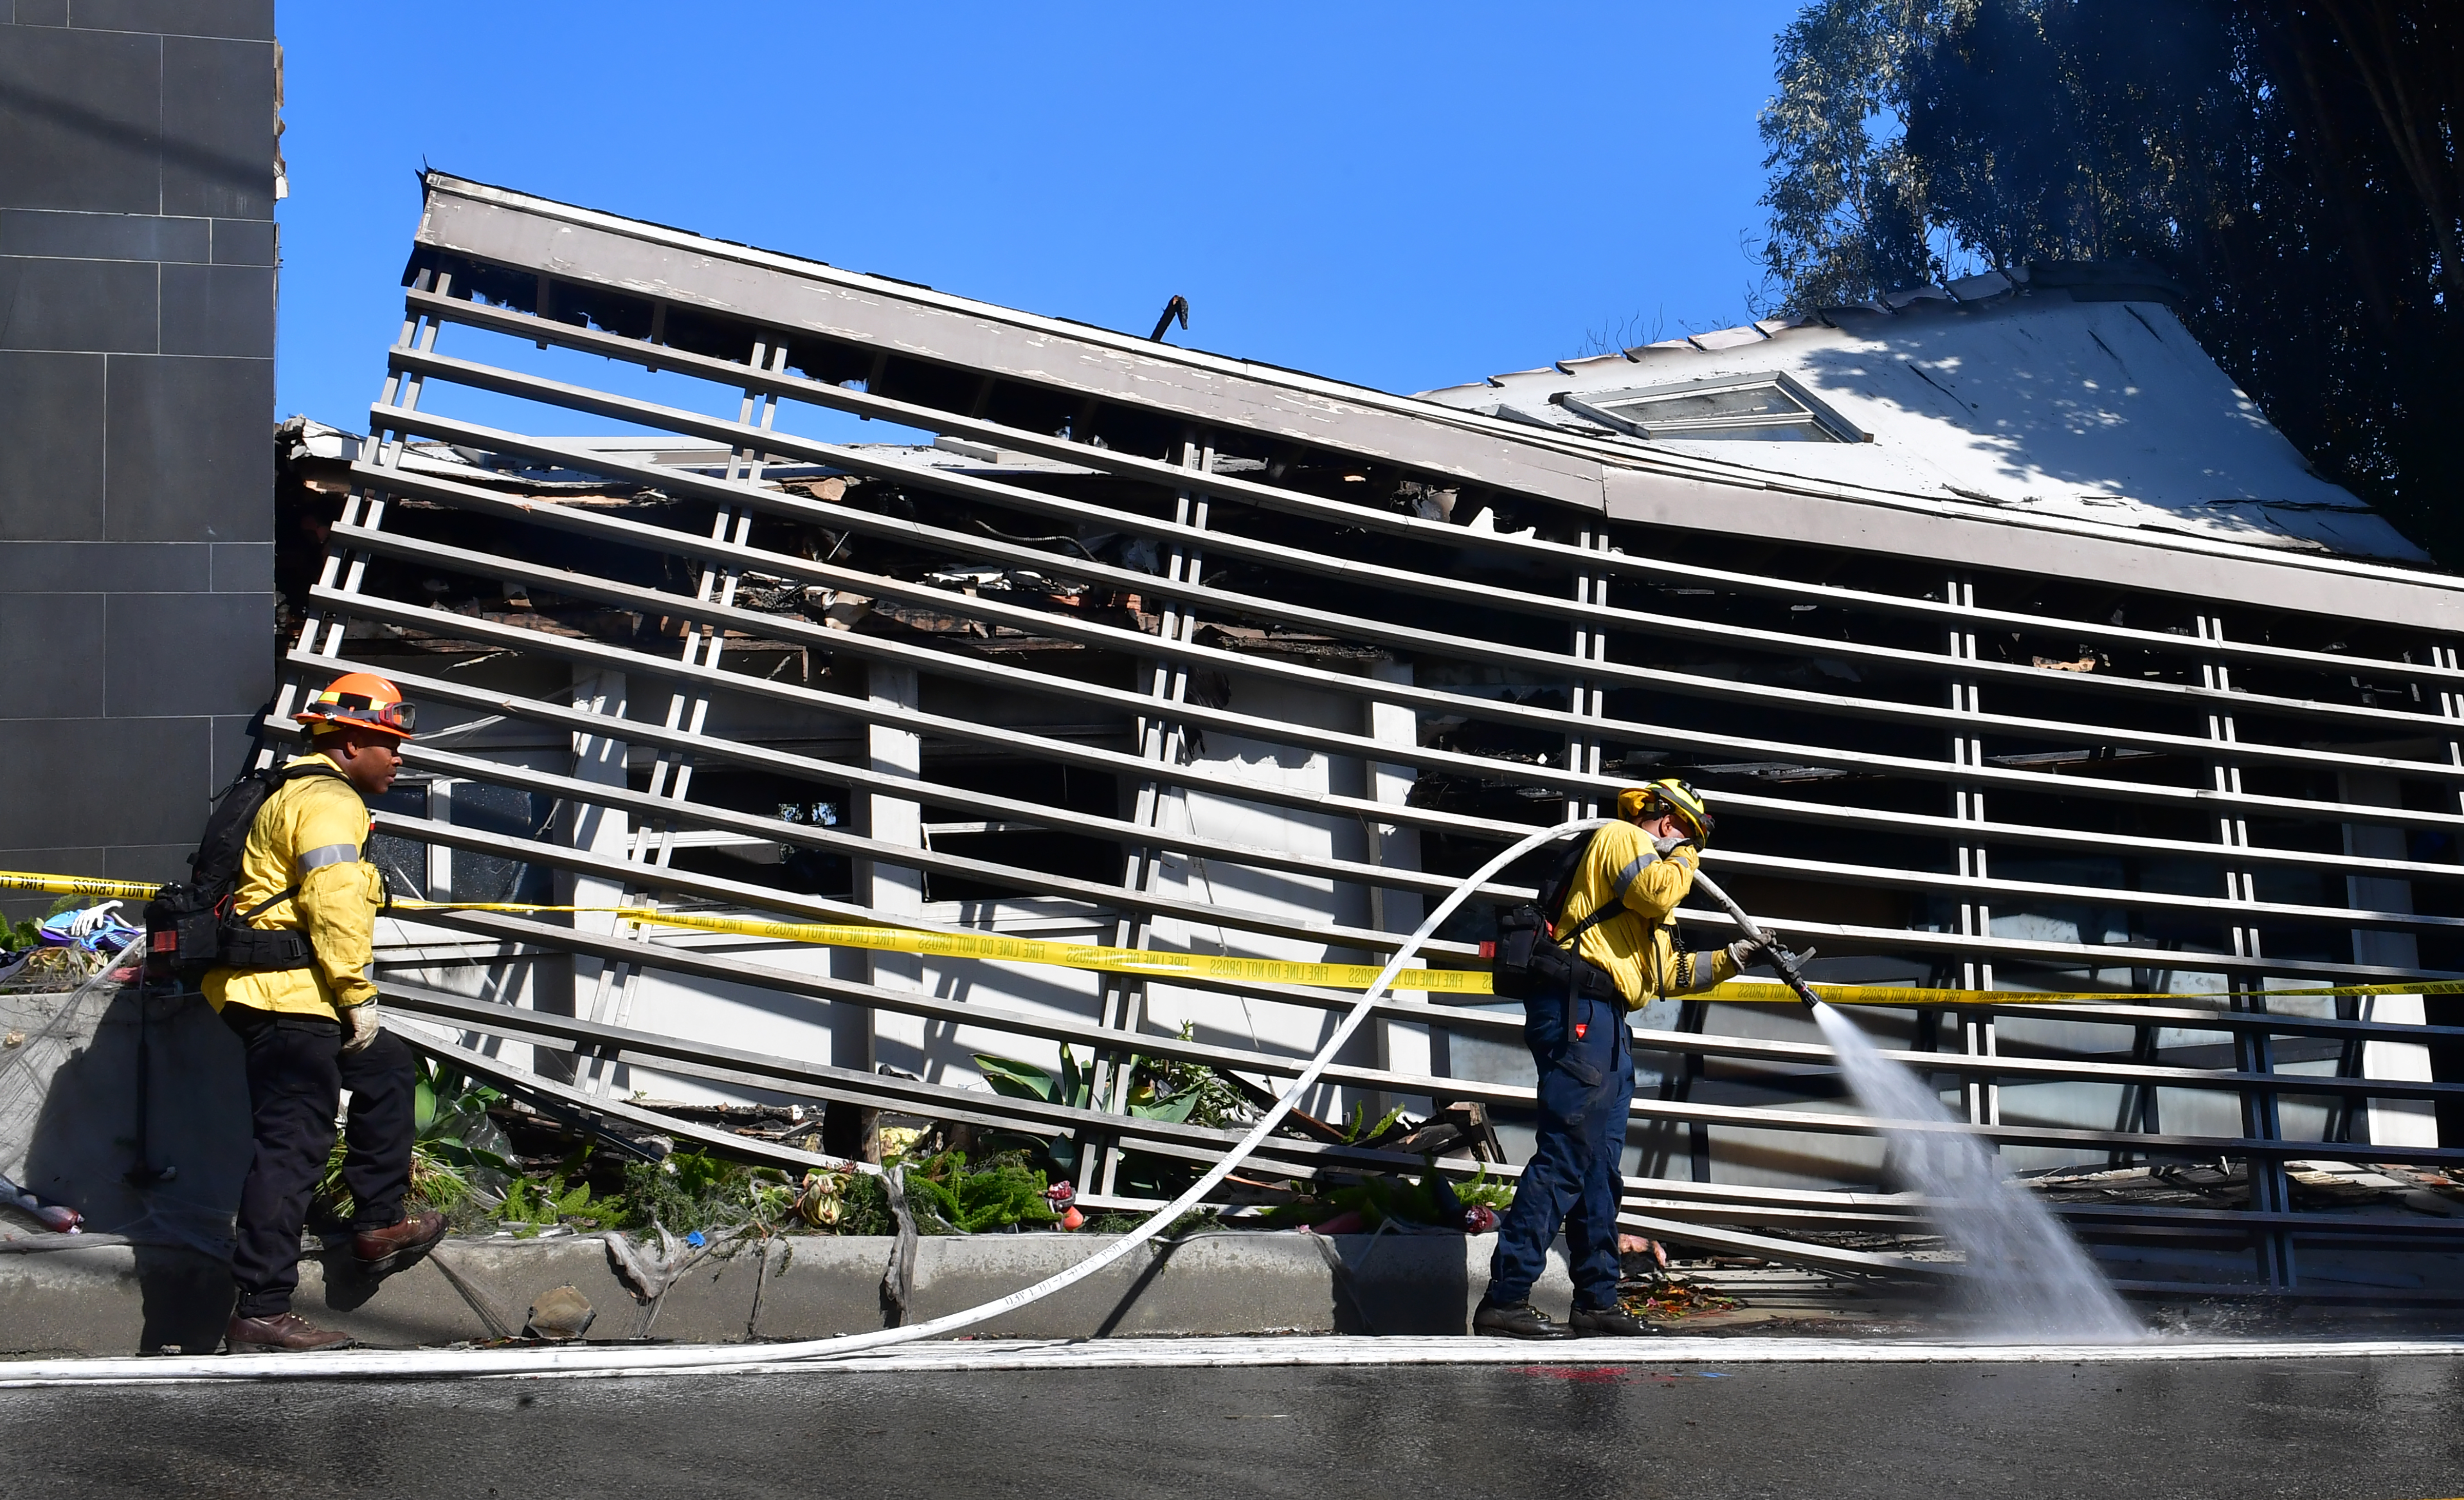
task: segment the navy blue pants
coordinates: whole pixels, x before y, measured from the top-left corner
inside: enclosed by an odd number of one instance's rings
[[[1501,1228],[1492,1266],[1489,1299],[1500,1306],[1525,1302],[1546,1267],[1546,1252],[1562,1227],[1568,1242],[1575,1306],[1596,1310],[1616,1307],[1620,1271],[1617,1219],[1629,1107],[1635,1091],[1635,1072],[1622,1006],[1587,997],[1576,1002],[1575,1014],[1585,1033],[1561,1052],[1565,1010],[1561,1000],[1538,1000],[1527,1005],[1526,1037],[1539,1069],[1537,1141]]]

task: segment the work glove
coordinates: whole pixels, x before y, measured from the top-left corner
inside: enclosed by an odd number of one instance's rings
[[[344,1032],[341,1052],[353,1054],[363,1050],[372,1043],[382,1030],[376,1003],[372,1001],[341,1009],[340,1016]]]
[[[1678,834],[1653,839],[1654,849],[1659,856],[1665,858],[1679,848],[1694,845],[1695,840],[1688,837]]]
[[[1741,938],[1728,945],[1727,951],[1731,961],[1742,970],[1754,964],[1771,960],[1775,970],[1779,966],[1771,958],[1769,945],[1750,939]],[[1800,968],[1815,955],[1815,949],[1809,948],[1800,952],[1790,952],[1789,955]]]

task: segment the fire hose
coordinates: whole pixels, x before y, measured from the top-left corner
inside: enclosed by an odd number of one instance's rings
[[[1694,888],[1706,894],[1728,912],[1747,940],[1758,947],[1787,986],[1808,1009],[1816,1009],[1824,1003],[1806,979],[1797,955],[1779,943],[1759,925],[1745,908],[1698,868],[1693,883]]]
[[[545,1347],[512,1350],[349,1350],[338,1352],[0,1362],[0,1386],[302,1380],[613,1375],[720,1370],[737,1366],[827,1359],[957,1333],[1016,1311],[1092,1276],[1155,1237],[1196,1207],[1258,1148],[1309,1091],[1375,1009],[1375,1002],[1429,938],[1476,890],[1525,856],[1552,841],[1606,826],[1613,818],[1568,821],[1519,840],[1461,882],[1401,944],[1376,978],[1350,1007],[1327,1042],[1240,1141],[1190,1187],[1111,1246],[1035,1284],[979,1306],[908,1326],[858,1334],[777,1343],[719,1346],[598,1348]]]

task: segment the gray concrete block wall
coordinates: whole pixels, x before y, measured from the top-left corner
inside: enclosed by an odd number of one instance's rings
[[[211,793],[243,758],[248,718],[273,687],[273,371],[277,236],[274,217],[275,47],[272,0],[0,0],[0,866],[153,880],[178,876]],[[50,903],[33,898],[0,902],[13,916]]]
[[[184,1246],[217,1258],[228,1257],[232,1212],[253,1153],[242,1053],[237,1039],[200,996],[147,997],[142,1017],[146,1082],[146,1163],[174,1175],[148,1187],[125,1179],[139,1156],[136,1140],[141,1018],[139,996],[129,989],[81,996],[0,994],[0,1030],[40,1039],[70,1011],[65,1033],[18,1055],[18,1071],[0,1091],[0,1171],[44,1200],[77,1207],[94,1233],[129,1235],[154,1247]],[[23,1216],[0,1213],[0,1241],[29,1231]]]

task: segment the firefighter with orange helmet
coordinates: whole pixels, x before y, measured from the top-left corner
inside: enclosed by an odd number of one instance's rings
[[[394,781],[415,715],[393,683],[372,673],[352,671],[312,695],[294,717],[312,736],[309,752],[290,759],[249,828],[231,910],[235,922],[222,966],[205,974],[202,990],[245,1046],[255,1148],[239,1204],[232,1269],[239,1294],[226,1337],[232,1352],[318,1350],[347,1345],[348,1337],[317,1328],[290,1311],[306,1209],[332,1150],[340,1093],[351,1093],[342,1177],[353,1202],[354,1254],[365,1273],[382,1276],[425,1253],[444,1233],[441,1214],[405,1212],[415,1122],[415,1073],[409,1049],[378,1024],[376,989],[364,971],[372,957],[375,917],[386,901],[383,875],[362,856],[371,822],[363,797],[382,795]]]

